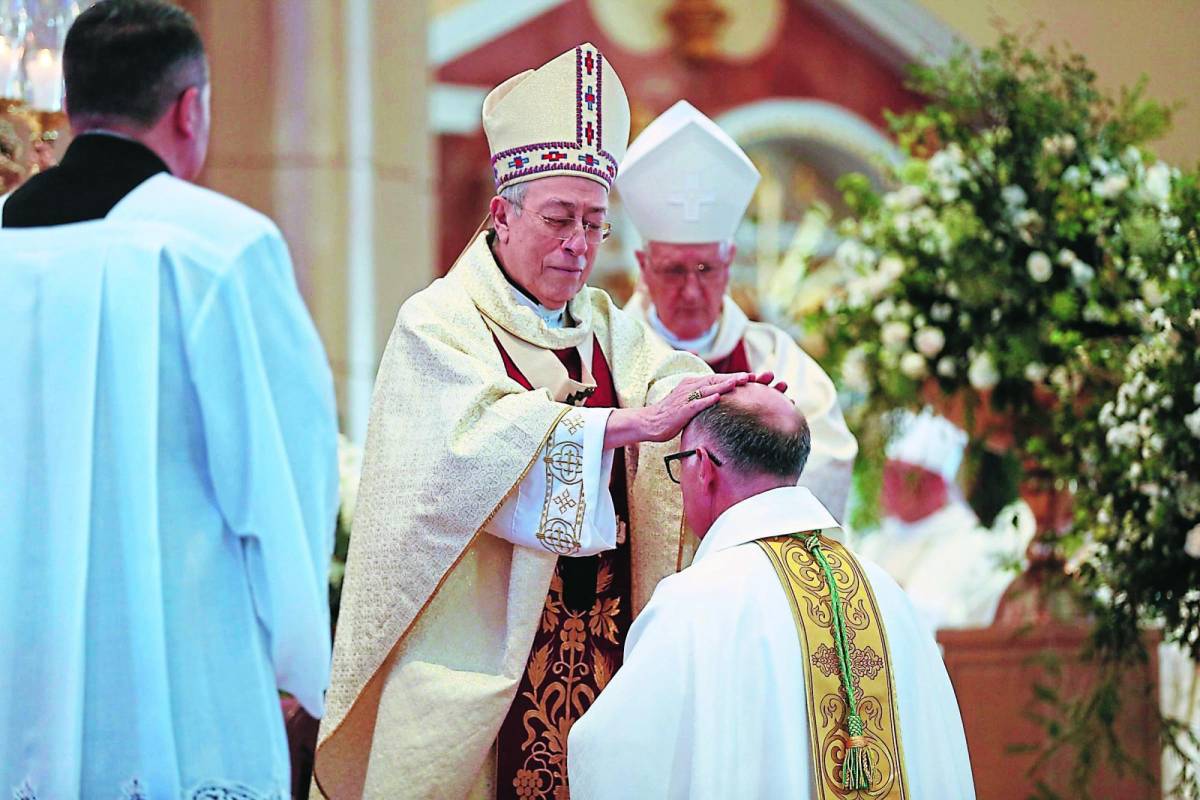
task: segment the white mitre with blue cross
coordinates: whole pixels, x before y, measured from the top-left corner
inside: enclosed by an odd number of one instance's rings
[[[667,243],[705,243],[731,240],[745,212],[760,178],[759,172],[734,140],[715,123],[689,103],[681,100],[648,125],[629,147],[616,182],[624,206],[643,240]]]

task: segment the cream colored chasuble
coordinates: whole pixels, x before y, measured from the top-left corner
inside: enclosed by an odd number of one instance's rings
[[[508,377],[492,336],[495,328],[545,351],[579,346],[594,337],[607,355],[621,407],[638,407],[664,397],[682,377],[708,372],[694,356],[669,350],[636,321],[616,309],[603,291],[585,288],[567,306],[575,327],[550,328],[533,310],[516,302],[488,247],[481,233],[447,274],[403,305],[382,361],[373,399],[359,500],[334,651],[333,675],[318,746],[315,780],[328,797],[486,797],[494,739],[524,672],[558,553],[516,518],[530,505],[511,501],[542,463],[549,444],[596,429],[565,430],[565,415],[605,409],[572,409],[545,390],[528,391]],[[681,535],[680,499],[660,463],[674,443],[627,448],[634,610],[640,609],[659,580],[680,568],[691,557]],[[596,506],[607,497],[601,444],[582,447],[596,455]],[[580,535],[576,553],[605,548],[603,524],[595,522],[596,536]]]

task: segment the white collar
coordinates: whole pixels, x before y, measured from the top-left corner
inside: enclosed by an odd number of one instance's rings
[[[692,563],[697,563],[710,554],[756,540],[784,534],[823,530],[826,536],[840,540],[844,538],[838,523],[806,487],[790,486],[773,489],[748,498],[725,510],[714,522],[698,547]]]
[[[97,135],[106,136],[140,144],[144,144],[133,137],[123,133],[103,128],[93,128],[80,133],[79,136],[90,135]]]
[[[566,327],[566,305],[557,309],[548,309],[530,298],[510,284],[509,289],[518,303],[527,307],[534,311],[550,329],[560,329]]]
[[[720,325],[720,316],[707,332],[694,339],[680,339],[662,323],[653,304],[649,304],[647,319],[652,329],[674,349],[687,351],[693,353],[705,353],[710,350],[717,336]]]

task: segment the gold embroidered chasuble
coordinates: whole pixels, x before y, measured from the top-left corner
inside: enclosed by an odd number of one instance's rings
[[[819,800],[907,800],[912,797],[907,788],[896,698],[896,685],[879,607],[861,565],[843,545],[822,535],[775,536],[755,542],[770,560],[781,581],[796,624],[807,673],[805,677],[808,700],[810,751]],[[869,758],[866,774],[868,787],[847,786],[847,765],[851,743],[863,749]],[[838,650],[845,646],[844,666]]]
[[[593,338],[607,356],[621,407],[639,407],[664,397],[683,377],[709,372],[695,356],[672,351],[614,306],[605,292],[585,287],[567,306],[575,327],[551,330],[532,310],[516,303],[483,234],[474,240],[448,275],[408,300],[400,312],[377,376],[335,648],[332,677],[316,757],[316,783],[328,797],[485,797],[492,769],[494,740],[523,675],[554,571],[557,553],[518,546],[485,533],[484,528],[531,468],[537,468],[570,406],[554,401],[547,390],[529,391],[508,376],[489,324],[538,347],[552,350],[579,347]],[[627,448],[633,611],[644,605],[659,579],[680,569],[692,555],[682,534],[680,496],[661,468],[661,458],[675,443]]]

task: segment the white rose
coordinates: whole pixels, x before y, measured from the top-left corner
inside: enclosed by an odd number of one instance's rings
[[[844,386],[851,391],[863,394],[868,393],[870,388],[866,356],[865,352],[860,348],[853,348],[846,355],[841,368],[841,375]]]
[[[906,185],[895,191],[887,193],[884,197],[885,206],[892,209],[907,209],[912,208],[920,204],[924,197],[921,188],[913,185]]]
[[[1062,248],[1057,257],[1057,262],[1063,266],[1070,266],[1078,257],[1073,251],[1068,248]]]
[[[835,252],[835,259],[840,266],[846,269],[856,269],[864,260],[864,248],[859,242],[849,239],[842,242],[837,248]]]
[[[924,357],[931,358],[936,356],[943,350],[945,343],[945,334],[937,327],[927,326],[917,331],[914,340],[917,349]]]
[[[857,309],[866,305],[869,297],[869,293],[865,282],[861,281],[853,281],[847,284],[846,290],[845,305],[851,309]],[[834,295],[826,300],[826,309],[832,313],[836,312],[838,308],[838,300]]]
[[[901,357],[899,365],[900,371],[906,376],[914,380],[918,380],[926,375],[927,369],[925,358],[916,352],[908,351]]]
[[[1200,381],[1193,387],[1193,403],[1200,407]]]
[[[872,312],[872,317],[878,324],[882,325],[892,316],[895,309],[895,302],[890,298],[886,298],[876,304]]]
[[[906,349],[911,332],[911,328],[907,322],[892,320],[883,325],[881,331],[881,341],[886,348],[896,353]]]
[[[904,272],[904,263],[901,258],[893,254],[889,254],[881,259],[877,268],[881,274],[891,281],[898,279]]]
[[[1043,252],[1039,251],[1035,251],[1029,255],[1027,262],[1027,268],[1030,275],[1036,282],[1043,283],[1049,280],[1053,272],[1053,266],[1049,257]]]
[[[1125,422],[1107,431],[1106,436],[1106,442],[1112,449],[1126,449],[1136,446],[1138,439],[1138,429],[1136,424],[1132,422]]]
[[[1129,180],[1127,176],[1121,173],[1114,173],[1107,176],[1100,181],[1094,182],[1092,185],[1093,194],[1102,199],[1110,199],[1119,195],[1127,189],[1129,185]]]
[[[1077,187],[1081,185],[1083,181],[1083,174],[1078,166],[1072,165],[1063,172],[1062,179],[1068,186]]]
[[[1200,558],[1200,524],[1197,524],[1188,532],[1185,543],[1184,549],[1186,554],[1194,558]]]
[[[1165,295],[1162,290],[1156,282],[1152,280],[1147,280],[1142,283],[1141,288],[1141,295],[1148,305],[1154,308],[1162,306],[1166,299]]]
[[[930,315],[933,320],[941,322],[950,319],[953,313],[953,307],[948,303],[935,303],[931,306]]]
[[[1035,383],[1041,382],[1046,376],[1048,372],[1047,366],[1038,362],[1031,362],[1025,366],[1024,375],[1028,381]]]
[[[1009,185],[1002,188],[1001,192],[1001,196],[1006,205],[1012,208],[1016,208],[1023,207],[1027,201],[1027,195],[1023,188],[1017,185]]]
[[[1068,133],[1059,137],[1059,149],[1063,154],[1068,155],[1074,154],[1077,144],[1075,137],[1072,134]]]
[[[938,360],[936,369],[938,374],[944,377],[953,378],[957,373],[957,364],[954,359],[949,356],[945,356]]]
[[[1157,205],[1165,206],[1169,200],[1171,189],[1171,169],[1166,163],[1159,161],[1146,170],[1144,179],[1143,192],[1148,201]]]
[[[863,279],[863,287],[870,297],[877,297],[884,293],[891,285],[893,282],[887,279],[887,277],[878,272],[872,272]]]
[[[1091,282],[1095,277],[1095,271],[1091,266],[1080,260],[1075,260],[1070,265],[1072,276],[1077,285],[1081,286]]]
[[[990,390],[998,384],[1000,377],[995,361],[990,353],[984,352],[973,359],[968,370],[968,380],[974,388],[981,391]]]
[[[1196,438],[1200,438],[1200,409],[1184,417],[1185,424],[1189,430]]]
[[[1030,209],[1023,209],[1014,214],[1012,220],[1013,225],[1017,228],[1021,239],[1027,244],[1031,244],[1033,240],[1033,233],[1041,229],[1042,225],[1042,219],[1037,211]]]

